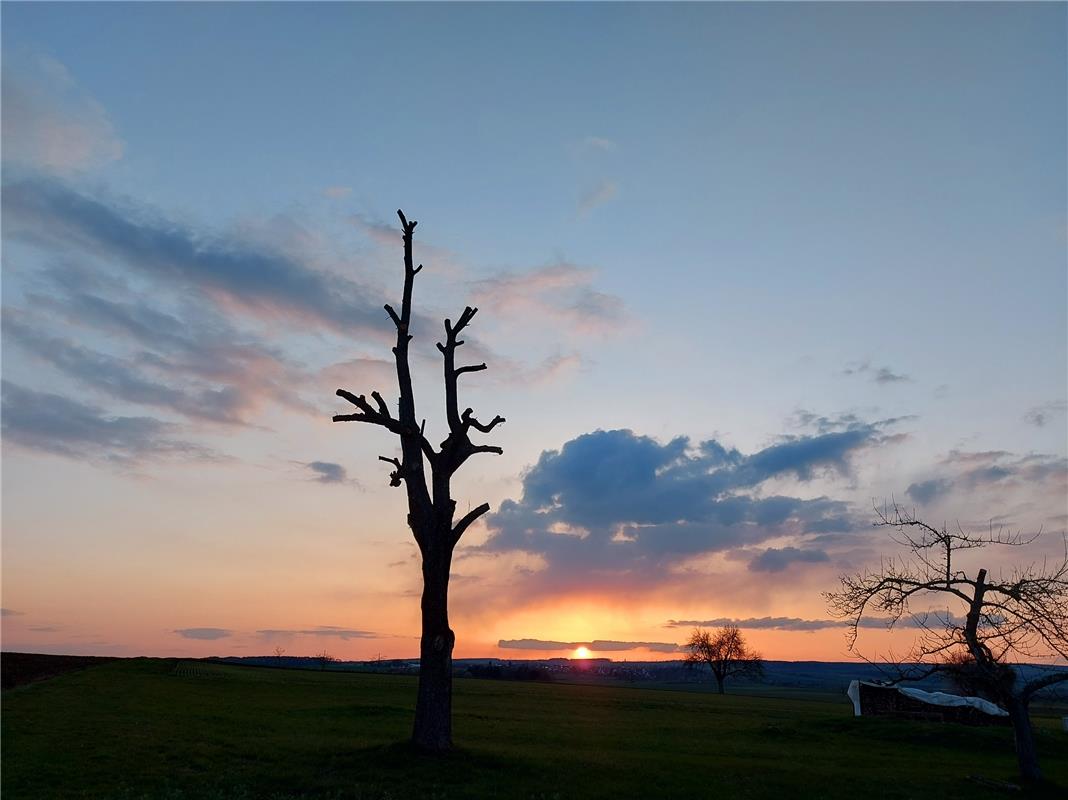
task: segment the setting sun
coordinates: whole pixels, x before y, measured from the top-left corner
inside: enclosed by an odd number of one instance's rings
[[[590,657],[590,653],[589,649],[585,646],[578,646],[575,651],[575,657],[581,659],[585,659]]]

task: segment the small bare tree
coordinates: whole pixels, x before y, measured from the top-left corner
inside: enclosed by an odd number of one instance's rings
[[[339,659],[330,654],[326,649],[324,649],[314,656],[319,665],[321,670],[325,671],[329,666],[331,664],[339,661]]]
[[[963,551],[999,546],[1020,547],[1033,543],[1039,534],[1027,537],[991,528],[986,534],[967,533],[958,525],[954,531],[929,525],[895,505],[877,510],[875,526],[891,529],[891,539],[906,550],[909,555],[884,561],[879,569],[841,578],[841,591],[824,593],[832,614],[849,622],[847,637],[850,650],[855,650],[862,620],[872,612],[886,616],[890,629],[905,616],[917,627],[917,637],[904,658],[886,658],[884,668],[893,683],[918,680],[936,673],[948,674],[958,686],[968,687],[1006,708],[1013,726],[1020,776],[1026,781],[1042,780],[1029,715],[1029,704],[1037,691],[1068,680],[1068,669],[1050,667],[1026,678],[1019,662],[1068,658],[1068,538],[1063,558],[1051,565],[1046,560],[992,578],[984,567],[971,574],[959,568],[956,557]],[[932,610],[933,604],[945,602],[945,609]]]
[[[409,510],[407,521],[421,553],[423,582],[419,685],[412,741],[423,750],[438,752],[451,749],[452,654],[455,638],[448,621],[448,587],[453,550],[465,531],[491,507],[485,502],[454,521],[456,502],[452,499],[450,484],[453,475],[473,454],[484,453],[502,454],[501,447],[474,444],[469,437],[472,429],[485,434],[506,420],[498,415],[486,424],[477,420],[469,407],[461,412],[458,399],[458,380],[461,375],[486,369],[486,363],[456,367],[456,349],[465,343],[459,337],[478,310],[467,306],[454,324],[449,318],[444,321],[445,341],[436,345],[443,357],[445,406],[449,434],[436,450],[425,437],[425,422],[417,420],[409,358],[413,281],[423,265],[413,266],[413,234],[417,223],[398,211],[403,233],[404,279],[400,313],[387,303],[385,309],[396,328],[396,343],[393,348],[400,394],[395,417],[379,392],[372,391],[373,406],[365,397],[339,388],[335,394],[356,406],[357,413],[334,415],[333,421],[359,421],[383,427],[400,438],[401,458],[380,455],[379,459],[395,466],[390,475],[390,486],[405,486]],[[430,466],[430,486],[427,482],[426,464]]]
[[[690,651],[686,659],[687,663],[694,665],[708,665],[717,682],[718,693],[725,694],[725,682],[728,677],[735,676],[754,678],[762,678],[764,673],[763,661],[760,654],[750,649],[746,644],[739,628],[735,626],[727,626],[712,632],[698,628],[693,631],[686,646]]]

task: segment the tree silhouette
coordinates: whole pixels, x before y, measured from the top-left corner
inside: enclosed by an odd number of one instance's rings
[[[1013,725],[1020,776],[1026,781],[1042,780],[1029,714],[1029,704],[1037,691],[1068,680],[1067,669],[1052,670],[1039,674],[1022,670],[1012,662],[1055,657],[1068,660],[1068,538],[1063,558],[1053,563],[1031,564],[994,577],[981,567],[972,575],[958,567],[957,557],[964,551],[997,546],[1019,547],[1034,543],[1038,535],[1025,537],[1000,530],[979,534],[931,526],[895,505],[877,511],[875,526],[893,529],[892,539],[909,553],[905,558],[885,560],[878,570],[841,578],[841,591],[825,594],[831,613],[849,621],[848,644],[854,650],[862,619],[872,611],[889,617],[889,628],[905,616],[920,629],[911,651],[901,658],[889,658],[884,668],[894,683],[917,680],[935,673],[947,674],[956,684],[1004,706]],[[944,602],[946,607],[934,610],[931,605]]]
[[[727,626],[711,632],[699,628],[694,630],[686,646],[690,651],[686,659],[687,663],[695,665],[707,665],[716,679],[719,694],[725,694],[725,682],[728,677],[739,676],[754,678],[760,678],[764,675],[763,662],[760,654],[749,649],[738,627],[734,626]]]
[[[314,657],[316,661],[319,665],[321,670],[325,670],[333,663],[339,661],[339,659],[330,654],[326,649],[324,649],[317,653]]]
[[[449,434],[436,451],[425,436],[425,421],[418,423],[409,362],[409,350],[414,278],[424,266],[413,266],[413,235],[417,221],[408,221],[402,211],[397,211],[402,227],[404,258],[404,281],[400,314],[388,303],[384,307],[398,332],[394,352],[400,395],[395,418],[380,393],[371,391],[374,406],[364,397],[339,388],[335,393],[357,407],[358,413],[335,415],[333,421],[361,421],[385,428],[399,437],[402,457],[378,457],[396,468],[390,473],[390,486],[405,485],[409,511],[407,521],[421,553],[423,582],[419,685],[412,740],[416,746],[429,751],[443,751],[451,748],[452,654],[455,638],[448,621],[448,587],[453,550],[467,528],[491,508],[485,502],[454,521],[456,505],[450,494],[451,477],[473,455],[479,453],[502,454],[501,447],[473,444],[469,435],[472,429],[487,434],[505,419],[497,415],[485,425],[475,418],[471,408],[459,411],[457,383],[460,375],[486,369],[486,363],[456,367],[456,349],[465,343],[459,337],[478,310],[467,306],[456,321],[444,320],[445,342],[436,344],[443,357],[445,402]],[[429,488],[425,465],[431,466]]]

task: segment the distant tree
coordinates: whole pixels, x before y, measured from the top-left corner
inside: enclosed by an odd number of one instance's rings
[[[338,662],[340,660],[333,656],[325,649],[318,653],[314,657],[319,664],[321,670],[326,670],[330,664]]]
[[[916,640],[904,658],[887,658],[883,669],[894,683],[918,680],[936,673],[948,674],[961,688],[1000,704],[1008,713],[1013,727],[1020,777],[1029,782],[1042,780],[1029,714],[1029,704],[1038,691],[1068,680],[1068,669],[1052,667],[1036,675],[1033,667],[1024,671],[1018,662],[1068,658],[1068,537],[1063,554],[1055,563],[1030,564],[992,578],[984,567],[971,573],[958,567],[957,558],[963,551],[999,546],[1020,547],[1033,543],[1039,534],[1029,537],[992,530],[982,535],[932,526],[895,505],[877,511],[875,526],[892,529],[891,539],[906,550],[908,556],[884,560],[878,570],[841,578],[841,590],[825,594],[831,613],[849,621],[848,644],[854,650],[862,620],[872,612],[889,617],[889,628],[906,616],[918,627]],[[933,604],[945,602],[945,610],[931,611]]]
[[[280,659],[286,652],[285,648],[279,646],[275,646],[274,653],[275,657]]]
[[[737,676],[759,679],[763,677],[764,667],[760,654],[749,649],[738,627],[734,626],[727,626],[711,632],[699,628],[695,629],[686,645],[689,650],[686,662],[693,665],[707,665],[716,679],[719,694],[725,694],[725,682],[728,677]]]
[[[455,520],[456,503],[451,494],[451,478],[472,455],[483,453],[502,454],[500,447],[472,443],[470,436],[472,430],[487,434],[505,419],[497,415],[487,423],[480,422],[469,407],[461,412],[458,397],[458,377],[486,369],[486,363],[456,366],[456,349],[465,343],[459,338],[478,310],[467,306],[456,321],[444,320],[445,342],[436,344],[443,357],[445,408],[449,434],[436,450],[425,436],[425,423],[417,418],[409,359],[413,282],[422,265],[413,266],[413,234],[417,223],[398,211],[403,233],[404,279],[400,313],[387,303],[385,309],[396,329],[394,353],[400,396],[394,417],[389,405],[377,391],[370,392],[373,404],[364,397],[339,388],[336,394],[356,406],[357,413],[334,415],[333,421],[357,421],[377,425],[400,437],[401,458],[382,456],[378,458],[396,467],[390,474],[390,486],[406,488],[408,511],[407,521],[421,553],[423,581],[419,684],[412,740],[421,749],[437,753],[451,748],[452,653],[456,639],[448,621],[448,588],[453,550],[465,531],[491,507],[485,502]]]

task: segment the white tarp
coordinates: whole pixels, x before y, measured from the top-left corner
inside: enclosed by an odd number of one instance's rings
[[[969,706],[990,715],[997,716],[1008,716],[1007,712],[996,705],[981,698],[960,696],[939,692],[927,692],[919,689],[900,687],[890,687],[864,682],[866,685],[882,689],[895,689],[900,693],[915,700],[933,705],[946,706]],[[861,681],[853,680],[849,685],[847,693],[853,704],[854,716],[861,716],[860,689]]]
[[[898,688],[899,692],[907,696],[925,703],[943,706],[969,706],[993,716],[1008,716],[1007,712],[995,704],[981,698],[968,696],[961,696],[940,692],[929,692],[912,688]]]
[[[858,680],[853,680],[849,685],[847,693],[853,704],[854,714],[856,716],[862,716],[861,712],[859,682]]]

